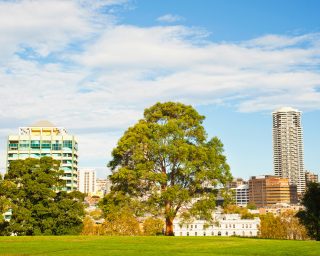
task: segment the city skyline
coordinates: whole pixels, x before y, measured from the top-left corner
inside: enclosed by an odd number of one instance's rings
[[[260,2],[249,0],[244,3],[239,1],[204,1],[200,4],[192,1],[154,1],[107,0],[99,1],[0,1],[0,80],[2,112],[0,116],[0,168],[5,169],[6,144],[7,136],[16,132],[19,127],[23,127],[44,119],[65,128],[79,139],[79,167],[95,167],[99,177],[103,177],[112,149],[125,130],[141,118],[144,109],[159,101],[177,101],[194,106],[200,114],[206,116],[204,124],[209,136],[217,136],[224,142],[227,157],[233,176],[246,178],[262,174],[273,174],[272,151],[272,111],[280,107],[289,106],[303,111],[305,169],[319,173],[320,115],[320,24],[317,11],[320,6],[318,1],[271,1]]]

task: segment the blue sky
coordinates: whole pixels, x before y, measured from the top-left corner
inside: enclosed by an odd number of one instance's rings
[[[0,168],[5,167],[6,136],[17,132],[19,126],[25,126],[41,119],[47,119],[78,136],[80,153],[79,167],[96,167],[101,178],[107,173],[105,165],[110,159],[110,152],[125,129],[142,117],[143,109],[159,101],[173,100],[193,105],[200,113],[206,116],[204,124],[209,136],[218,136],[225,145],[226,154],[234,176],[247,178],[252,175],[272,173],[272,150],[271,111],[282,106],[291,106],[303,111],[305,168],[319,173],[320,138],[319,134],[320,94],[320,36],[319,1],[275,0],[262,1],[214,0],[193,1],[189,0],[145,0],[43,1],[0,1],[0,103],[1,107],[0,118]]]

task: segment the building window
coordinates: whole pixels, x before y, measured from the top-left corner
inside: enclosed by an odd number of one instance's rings
[[[197,236],[197,232],[195,232],[195,236]]]
[[[219,230],[218,235],[219,236],[221,236],[221,232]]]
[[[28,140],[21,140],[19,143],[19,149],[21,150],[25,150],[30,148],[30,141]]]
[[[187,232],[187,236],[189,236],[189,232]]]
[[[51,141],[42,141],[41,146],[42,149],[51,149]]]
[[[40,141],[38,140],[31,140],[31,149],[40,149]]]
[[[16,141],[11,141],[9,144],[9,150],[18,150],[18,142]]]
[[[56,142],[52,144],[52,150],[61,150],[62,148],[62,146],[60,142],[58,141],[56,141]]]
[[[67,140],[63,141],[63,148],[67,148],[72,149],[72,140]]]

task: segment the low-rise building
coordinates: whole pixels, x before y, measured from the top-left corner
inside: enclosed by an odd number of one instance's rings
[[[246,207],[249,201],[249,185],[245,184],[239,186],[235,188],[230,189],[234,191],[234,200],[236,205],[242,207]]]
[[[298,212],[299,211],[304,209],[304,207],[300,205],[291,205],[283,203],[279,203],[268,207],[260,208],[259,209],[259,214],[262,215],[266,214],[271,213],[276,216],[280,215],[288,211]]]
[[[96,191],[95,195],[100,196],[98,197],[103,197],[108,193],[110,192],[111,188],[111,181],[108,179],[97,179],[96,182]]]
[[[195,220],[187,223],[178,218],[174,220],[174,232],[175,236],[233,236],[254,237],[259,235],[260,218],[248,219],[241,219],[240,214],[226,214],[216,213],[214,216],[214,223],[209,223],[204,220]]]
[[[3,217],[4,221],[8,221],[8,223],[11,219],[12,215],[12,209],[7,210],[4,214],[3,212]]]
[[[246,181],[241,178],[237,178],[233,179],[230,183],[229,181],[226,185],[226,188],[230,189],[239,187],[239,186],[248,184],[248,181]]]
[[[313,172],[309,171],[306,171],[305,176],[307,186],[308,184],[313,182],[316,183],[318,182],[318,175]]]

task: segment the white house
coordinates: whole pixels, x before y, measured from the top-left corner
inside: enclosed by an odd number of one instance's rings
[[[238,214],[226,214],[216,213],[214,216],[214,223],[209,223],[204,220],[196,220],[187,223],[178,218],[175,219],[173,223],[174,225],[174,232],[175,236],[234,236],[253,237],[258,236],[259,232],[260,218],[248,219],[241,219],[241,216]]]

